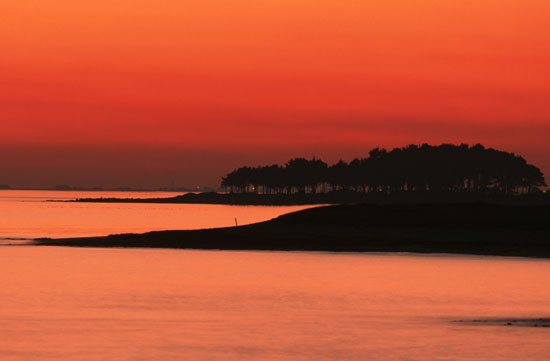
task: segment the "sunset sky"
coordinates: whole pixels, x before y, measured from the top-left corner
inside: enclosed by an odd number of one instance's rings
[[[69,184],[78,186],[139,187],[218,185],[222,175],[243,164],[283,163],[292,156],[318,157],[330,162],[364,156],[375,146],[394,147],[414,143],[477,143],[521,154],[550,177],[550,2],[543,0],[248,0],[206,0],[202,1],[150,0],[19,0],[0,3],[0,184],[31,187]]]

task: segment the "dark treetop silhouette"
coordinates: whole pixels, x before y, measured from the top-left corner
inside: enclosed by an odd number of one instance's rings
[[[221,184],[228,192],[272,194],[288,194],[323,193],[340,190],[367,193],[393,194],[407,192],[427,192],[499,194],[508,195],[540,192],[539,188],[547,185],[540,169],[528,163],[521,156],[485,147],[479,144],[473,146],[445,144],[434,146],[425,144],[421,146],[411,145],[389,151],[377,148],[370,151],[367,158],[355,159],[349,163],[342,161],[330,166],[318,159],[295,158],[287,162],[285,166],[276,165],[253,167],[246,166],[235,170],[223,177]]]

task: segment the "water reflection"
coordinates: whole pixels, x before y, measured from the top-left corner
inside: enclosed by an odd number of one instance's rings
[[[240,225],[267,220],[282,214],[305,208],[304,206],[287,206],[277,207],[255,206],[202,205],[188,204],[139,204],[85,203],[45,202],[52,199],[63,200],[87,197],[118,197],[129,198],[170,197],[176,193],[114,192],[30,191],[1,190],[0,198],[0,243],[11,243],[12,240],[45,237],[57,238],[64,237],[99,236],[117,233],[139,233],[156,230],[177,229],[192,229],[234,226],[236,217]]]
[[[543,286],[550,276],[550,261],[475,257],[359,255],[346,254],[113,249],[82,249],[47,247],[0,247],[0,318],[2,322],[0,345],[3,360],[183,360],[472,360],[547,360],[549,328],[480,326],[453,322],[462,319],[501,318],[547,318],[550,289]]]

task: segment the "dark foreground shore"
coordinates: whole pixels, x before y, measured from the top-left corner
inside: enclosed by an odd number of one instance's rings
[[[198,249],[249,250],[326,251],[343,252],[395,252],[446,253],[550,258],[550,205],[519,206],[476,203],[472,204],[440,204],[380,205],[361,204],[318,207],[284,215],[269,221],[245,226],[198,230],[149,232],[144,234],[124,234],[99,237],[60,239],[38,239],[35,244],[49,246],[180,248]]]

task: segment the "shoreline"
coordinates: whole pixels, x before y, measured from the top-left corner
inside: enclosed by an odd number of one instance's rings
[[[107,203],[158,203],[181,204],[204,204],[237,205],[277,206],[306,205],[330,205],[368,203],[373,204],[392,204],[461,203],[487,202],[497,204],[507,204],[528,205],[545,204],[550,205],[550,196],[546,194],[531,194],[508,196],[500,194],[468,193],[440,193],[436,192],[430,193],[403,192],[394,194],[372,193],[365,193],[349,191],[336,191],[327,193],[281,194],[237,193],[218,193],[214,192],[188,193],[173,197],[157,198],[80,198],[72,200],[64,200],[60,202]]]
[[[286,214],[268,221],[243,226],[194,230],[179,230],[158,231],[139,234],[122,234],[99,237],[91,237],[56,239],[37,239],[33,244],[43,246],[58,246],[191,249],[281,251],[362,252],[400,252],[433,254],[437,253],[466,255],[550,258],[550,206],[517,206],[474,203],[470,204],[415,204],[393,205],[366,204],[328,206],[317,207]]]

